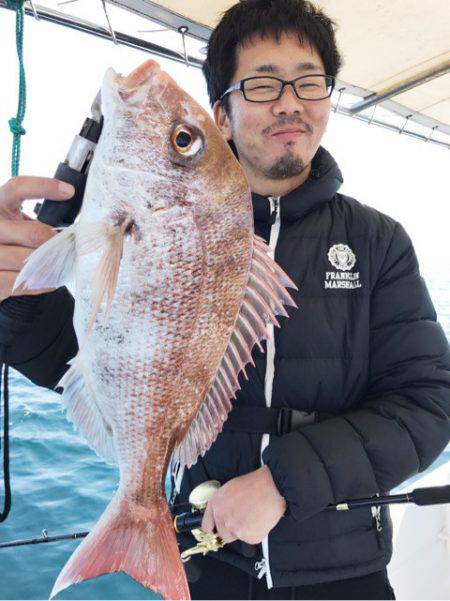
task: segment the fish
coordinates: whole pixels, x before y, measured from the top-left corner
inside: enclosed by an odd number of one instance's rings
[[[181,468],[192,466],[212,445],[227,418],[239,386],[238,377],[252,363],[252,348],[268,338],[270,330],[280,325],[277,316],[289,316],[285,306],[297,307],[287,288],[298,288],[276,262],[266,241],[255,235],[250,187],[241,166],[208,113],[175,82],[154,60],[148,60],[124,76],[108,68],[101,87],[101,100],[104,119],[102,133],[91,164],[82,207],[78,219],[37,249],[28,259],[15,283],[29,289],[56,288],[75,280],[74,326],[80,348],[59,383],[68,417],[95,452],[106,461],[119,466],[119,485],[107,508],[62,569],[51,592],[51,598],[72,584],[120,570],[165,599],[190,599],[190,594],[165,493],[165,479],[170,460]]]

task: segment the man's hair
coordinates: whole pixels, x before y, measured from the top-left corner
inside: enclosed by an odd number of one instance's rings
[[[225,12],[209,38],[207,57],[202,67],[206,81],[211,108],[229,86],[236,69],[236,47],[243,44],[256,34],[263,38],[274,37],[278,42],[283,32],[295,32],[298,36],[300,43],[309,43],[316,49],[322,60],[326,74],[336,76],[342,66],[342,58],[337,48],[334,28],[336,24],[308,0],[242,0]],[[228,113],[228,94],[224,99],[223,105]]]

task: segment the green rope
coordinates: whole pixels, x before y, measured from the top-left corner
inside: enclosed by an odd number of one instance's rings
[[[16,10],[16,43],[19,66],[19,92],[18,107],[16,117],[11,118],[8,122],[10,130],[13,135],[12,156],[12,177],[18,175],[20,159],[20,146],[21,138],[26,132],[22,125],[25,113],[26,103],[26,89],[25,72],[23,62],[23,40],[24,12],[23,5],[25,0],[6,0],[7,5],[11,8]]]

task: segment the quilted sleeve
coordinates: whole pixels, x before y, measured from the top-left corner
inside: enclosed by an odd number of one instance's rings
[[[73,326],[74,299],[66,287],[62,287],[50,293],[33,296],[11,297],[0,303],[0,342],[6,363],[17,370],[34,383],[41,386],[53,389],[67,369],[67,362],[76,355],[78,348],[77,338]]]

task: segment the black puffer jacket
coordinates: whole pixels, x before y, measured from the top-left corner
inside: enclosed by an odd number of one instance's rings
[[[401,226],[387,216],[337,192],[343,178],[332,156],[321,147],[314,157],[311,175],[303,185],[280,199],[280,227],[274,257],[300,288],[294,296],[300,309],[289,308],[290,317],[276,333],[272,405],[319,413],[320,421],[299,428],[281,437],[272,436],[262,455],[288,505],[288,513],[269,534],[265,565],[262,546],[257,547],[253,556],[236,541],[215,555],[253,574],[266,572],[269,586],[301,585],[359,576],[384,568],[391,556],[391,525],[386,511],[381,511],[381,532],[376,529],[376,520],[369,509],[346,512],[321,512],[328,504],[385,492],[426,467],[438,456],[450,438],[450,352],[419,270],[412,244]],[[72,324],[73,299],[65,287],[15,306],[0,305],[0,343],[7,345],[7,361],[35,383],[53,389],[66,369],[66,362],[76,354],[77,343]],[[223,482],[260,467],[261,434],[223,431],[204,458],[184,474],[178,501],[183,503],[194,486],[212,477]],[[266,354],[254,350],[255,368],[248,369],[249,381],[239,378],[242,386],[234,405],[265,407]],[[269,241],[272,226],[269,199],[254,194],[255,231]],[[194,544],[189,535],[179,538],[183,548]]]
[[[272,407],[288,407],[307,412],[318,412],[321,420],[279,437],[273,435],[262,456],[288,506],[288,513],[269,534],[265,566],[262,547],[250,559],[237,541],[218,552],[217,556],[251,573],[267,574],[269,586],[305,585],[364,575],[384,568],[392,556],[391,525],[387,510],[381,512],[381,532],[370,508],[345,512],[321,512],[328,504],[385,493],[430,464],[448,443],[450,432],[450,350],[418,267],[412,244],[402,226],[387,216],[338,192],[343,176],[331,155],[321,146],[313,160],[311,177],[301,186],[279,200],[281,222],[274,257],[300,289],[294,296],[299,309],[288,308],[290,316],[276,332]],[[260,467],[261,434],[223,431],[206,455],[184,475],[178,502],[185,502],[192,487],[209,478],[223,482]],[[248,370],[249,382],[240,377],[242,387],[234,404],[265,407],[266,356],[256,349],[253,354],[256,365]],[[253,195],[255,231],[269,242],[272,220],[268,197]],[[182,536],[182,547],[192,546],[193,538]]]

